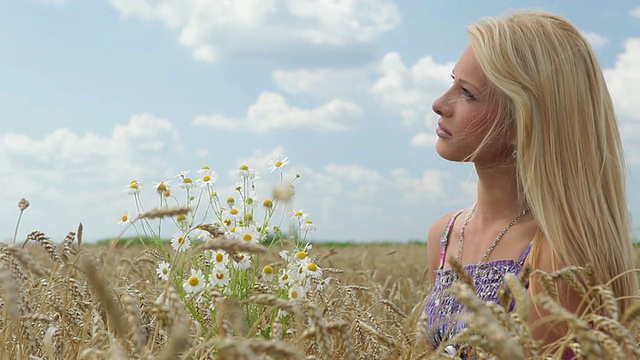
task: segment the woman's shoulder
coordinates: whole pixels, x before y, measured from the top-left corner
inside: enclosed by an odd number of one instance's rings
[[[458,211],[451,211],[433,222],[429,230],[428,236],[427,240],[429,245],[433,241],[439,244],[439,241],[448,224],[453,217]]]
[[[432,261],[437,261],[439,257],[440,253],[439,249],[440,247],[440,241],[447,226],[450,221],[457,211],[453,211],[446,214],[432,223],[431,227],[429,229],[427,237],[427,247],[429,255],[429,259]]]

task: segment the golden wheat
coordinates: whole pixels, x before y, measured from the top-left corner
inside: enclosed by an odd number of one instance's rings
[[[42,232],[31,232],[21,245],[0,245],[0,354],[0,358],[67,359],[274,359],[445,359],[444,345],[434,351],[428,344],[427,319],[422,307],[430,286],[424,279],[420,260],[398,261],[403,256],[424,256],[424,247],[413,248],[409,245],[347,249],[317,248],[327,253],[314,257],[332,279],[324,291],[311,292],[305,301],[292,302],[276,296],[277,290],[267,283],[255,283],[250,296],[239,303],[212,287],[202,289],[215,303],[216,312],[200,308],[202,317],[194,318],[187,307],[199,305],[191,298],[181,299],[173,287],[158,280],[155,272],[156,260],[166,258],[160,251],[132,246],[88,246],[82,243],[82,230],[80,226],[77,232],[71,232],[57,245]],[[640,315],[640,302],[621,314],[615,298],[607,284],[595,284],[590,280],[589,269],[572,267],[552,273],[532,272],[547,292],[532,300],[551,315],[544,321],[565,321],[568,326],[568,334],[551,347],[543,348],[534,340],[528,318],[532,302],[527,293],[529,268],[518,277],[507,275],[499,303],[484,303],[476,297],[472,282],[461,265],[451,262],[462,280],[451,289],[474,315],[466,318],[468,328],[451,338],[461,349],[484,359],[532,359],[551,358],[571,348],[584,359],[625,359],[640,355],[637,332]],[[277,264],[277,249],[239,241],[227,242],[212,228],[203,227],[212,237],[194,250],[196,254],[209,249],[259,253],[267,264]],[[555,289],[560,280],[576,290],[594,311],[575,314],[563,308],[558,301]],[[287,326],[273,315],[279,310],[290,314],[292,321]],[[257,313],[255,323],[247,324],[247,308]],[[171,216],[170,212],[149,212],[145,216]]]

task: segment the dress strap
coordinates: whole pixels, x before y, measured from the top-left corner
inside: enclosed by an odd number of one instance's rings
[[[445,261],[446,254],[446,250],[448,245],[448,236],[454,225],[456,218],[466,209],[462,209],[453,214],[453,215],[447,223],[440,239],[440,244],[441,248],[440,255],[440,261],[438,269],[443,269]]]
[[[534,241],[532,240],[527,246],[524,250],[519,259],[518,262],[521,266],[523,265],[526,258],[530,251],[531,251],[532,247]]]

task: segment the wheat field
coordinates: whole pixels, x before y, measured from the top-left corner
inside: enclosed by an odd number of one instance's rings
[[[206,289],[214,300],[215,308],[202,309],[194,300],[180,294],[170,283],[161,281],[156,274],[158,251],[139,244],[82,244],[80,231],[71,233],[59,244],[42,233],[34,231],[22,242],[2,246],[0,253],[1,318],[0,327],[0,358],[8,359],[455,359],[439,349],[432,351],[425,343],[425,321],[421,309],[430,285],[425,282],[426,246],[421,244],[379,244],[340,246],[315,244],[310,255],[331,280],[322,289],[311,292],[298,301],[289,301],[277,296],[277,290],[258,276],[243,299],[227,296],[213,288]],[[502,298],[514,297],[518,305],[511,313],[499,304],[484,304],[475,297],[463,273],[454,292],[474,313],[468,324],[474,331],[463,331],[455,339],[471,348],[479,359],[528,359],[553,358],[553,354],[542,352],[531,336],[526,320],[525,306],[529,306],[520,281],[513,276],[506,279],[508,290]],[[592,288],[579,290],[587,297],[597,299],[606,309],[606,315],[575,316],[561,308],[551,293],[539,301],[555,315],[571,324],[569,332],[557,346],[571,348],[583,359],[623,359],[640,354],[636,332],[640,311],[638,306],[620,315],[606,286],[595,284]],[[247,250],[259,254],[258,263],[277,266],[279,246],[265,247],[257,245]],[[237,245],[214,238],[193,249],[192,257],[207,248],[224,248],[231,252],[238,251]],[[584,269],[570,268],[543,277],[550,283],[558,278],[572,279]]]

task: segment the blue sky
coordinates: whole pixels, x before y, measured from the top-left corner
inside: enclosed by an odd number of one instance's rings
[[[465,26],[481,17],[520,8],[537,8],[559,13],[571,19],[591,41],[604,68],[622,128],[629,165],[629,204],[636,234],[640,234],[640,84],[640,7],[636,2],[480,1],[292,0],[201,1],[191,0],[27,0],[0,3],[0,183],[5,190],[0,194],[0,241],[11,239],[18,214],[17,203],[23,196],[32,203],[25,213],[18,238],[38,229],[59,242],[82,221],[87,242],[119,234],[118,219],[123,211],[134,211],[132,199],[122,191],[132,178],[142,182],[148,208],[153,208],[152,183],[171,179],[178,193],[176,173],[209,165],[219,174],[219,193],[233,195],[234,170],[243,163],[259,170],[262,198],[279,177],[269,170],[269,160],[283,152],[292,162],[284,168],[286,175],[301,174],[292,208],[303,208],[318,227],[311,239],[362,241],[423,239],[431,223],[446,212],[469,205],[473,200],[475,184],[472,166],[441,160],[434,151],[436,117],[430,111],[432,101],[450,84],[449,72],[467,43]]]

